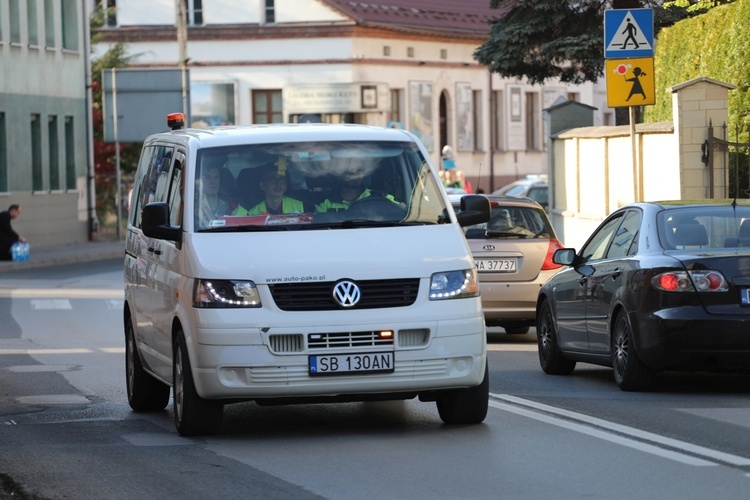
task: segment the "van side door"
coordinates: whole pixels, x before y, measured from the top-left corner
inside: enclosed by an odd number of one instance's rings
[[[173,321],[177,314],[178,303],[176,294],[183,271],[180,266],[180,254],[182,245],[177,242],[152,238],[150,245],[154,248],[150,279],[153,291],[151,297],[153,301],[154,347],[158,351],[160,361],[158,374],[166,380],[171,380],[172,374],[172,329]],[[173,227],[183,227],[183,217],[184,171],[185,157],[184,153],[178,151],[174,155],[169,176],[168,187],[164,194],[164,198],[157,201],[165,201],[169,206],[169,225]]]
[[[127,261],[133,261],[126,265],[126,271],[129,275],[128,280],[131,284],[134,309],[136,340],[145,366],[148,370],[161,375],[168,360],[164,359],[158,347],[158,337],[157,326],[154,319],[158,312],[159,302],[154,300],[158,294],[154,283],[155,253],[159,249],[154,246],[160,246],[159,241],[145,236],[141,228],[141,210],[149,203],[157,201],[166,201],[170,177],[169,175],[175,148],[169,145],[150,145],[144,147],[139,166],[139,175],[134,193],[136,200],[133,207],[134,212],[131,216],[132,224],[129,225],[126,245]]]

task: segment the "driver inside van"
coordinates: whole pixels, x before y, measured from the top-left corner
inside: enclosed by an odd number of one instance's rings
[[[338,192],[332,196],[315,206],[316,212],[338,212],[347,210],[353,203],[369,197],[376,193],[382,196],[396,204],[400,203],[392,195],[388,194],[379,193],[370,189],[365,186],[365,182],[366,172],[364,166],[357,166],[346,169],[338,180]]]
[[[289,214],[304,213],[305,209],[303,202],[285,195],[289,182],[289,175],[287,170],[274,165],[259,168],[259,186],[264,195],[264,199],[249,209],[247,209],[240,205],[234,210],[233,215]]]

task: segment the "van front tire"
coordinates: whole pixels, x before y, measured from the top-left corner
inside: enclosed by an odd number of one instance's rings
[[[170,388],[147,373],[143,368],[137,349],[134,329],[130,318],[126,317],[125,321],[126,351],[126,386],[129,405],[135,412],[155,411],[162,410],[168,405],[170,394]]]
[[[214,434],[220,430],[223,413],[223,406],[220,402],[207,400],[200,397],[195,388],[186,344],[182,330],[176,332],[173,348],[173,398],[175,426],[180,435],[187,436]]]
[[[438,396],[436,403],[439,414],[442,421],[447,424],[477,424],[483,422],[487,415],[489,398],[489,372],[487,364],[483,380],[478,386],[467,389],[451,391],[445,392]]]

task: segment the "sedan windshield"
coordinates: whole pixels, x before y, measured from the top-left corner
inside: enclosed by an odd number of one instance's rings
[[[261,230],[282,227],[287,229],[352,228],[392,225],[435,224],[444,221],[447,213],[437,184],[417,146],[410,142],[331,141],[311,143],[279,143],[202,149],[197,159],[194,222],[197,231],[222,231],[229,227],[254,227]]]

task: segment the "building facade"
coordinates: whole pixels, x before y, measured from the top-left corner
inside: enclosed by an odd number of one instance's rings
[[[32,248],[74,243],[89,240],[95,218],[90,183],[89,126],[90,104],[87,100],[86,70],[88,59],[88,28],[85,3],[75,0],[7,0],[0,3],[0,157],[0,210],[5,210],[9,204],[21,204],[24,212],[14,223],[14,229],[28,239]]]
[[[490,191],[527,174],[548,173],[543,110],[562,98],[596,107],[595,125],[614,125],[614,111],[606,107],[606,91],[603,84],[570,85],[555,82],[542,86],[498,77],[472,59],[474,51],[489,37],[488,19],[497,15],[486,0],[381,0],[367,3],[344,0],[249,0],[237,3],[218,0],[184,0],[187,36],[178,38],[177,0],[96,0],[112,8],[106,27],[99,31],[95,57],[118,43],[124,44],[135,68],[177,67],[183,53],[190,76],[190,119],[193,126],[312,121],[358,123],[405,128],[417,134],[438,163],[445,145],[451,146],[455,164],[476,187]]]

